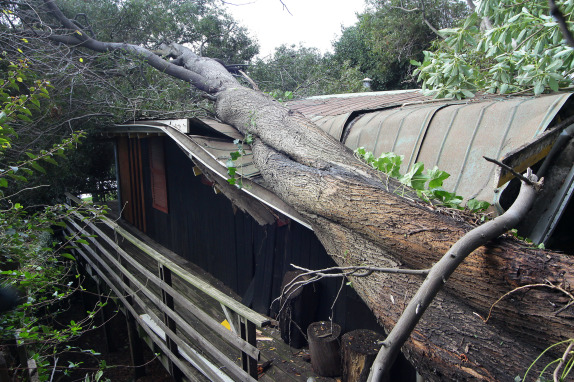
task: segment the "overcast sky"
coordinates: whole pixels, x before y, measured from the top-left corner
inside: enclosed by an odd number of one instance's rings
[[[341,26],[351,26],[357,21],[356,14],[364,10],[364,0],[282,0],[292,14],[284,10],[280,0],[227,0],[233,4],[244,4],[242,5],[227,5],[227,8],[234,18],[249,29],[251,36],[256,38],[260,45],[260,56],[264,57],[273,52],[275,47],[285,44],[298,44],[302,42],[305,46],[319,48],[323,53],[332,49],[331,44],[341,33]]]

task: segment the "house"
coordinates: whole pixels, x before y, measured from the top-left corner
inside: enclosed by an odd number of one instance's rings
[[[242,181],[242,188],[229,185],[227,162],[243,137],[232,127],[208,118],[190,118],[174,120],[139,121],[119,125],[106,133],[114,137],[122,218],[155,241],[214,276],[242,298],[242,303],[260,313],[273,316],[279,308],[273,302],[280,294],[285,274],[293,269],[291,264],[310,269],[328,268],[335,265],[313,233],[312,228],[301,215],[266,188],[265,183],[250,159],[250,149],[238,160],[237,175]],[[521,227],[522,235],[534,238],[536,242],[566,250],[573,248],[566,229],[573,215],[569,201],[572,193],[574,169],[570,136],[562,134],[574,122],[571,93],[561,93],[537,97],[525,96],[514,97],[484,96],[469,100],[432,100],[416,91],[399,91],[318,97],[290,102],[287,106],[304,114],[324,130],[351,148],[364,147],[377,155],[390,150],[404,156],[404,163],[409,166],[422,161],[428,169],[434,166],[451,173],[444,187],[465,197],[489,201],[501,211],[512,202],[517,188],[511,173],[483,160],[482,156],[497,158],[516,170],[548,168],[545,176],[547,187],[540,197],[535,211]],[[382,330],[368,309],[349,285],[342,285],[340,280],[321,280],[318,284],[318,299],[312,315],[314,321],[332,319],[347,331],[360,328]]]

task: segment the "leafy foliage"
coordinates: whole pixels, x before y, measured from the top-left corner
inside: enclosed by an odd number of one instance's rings
[[[229,178],[227,179],[228,183],[235,186],[239,188],[243,188],[242,173],[240,169],[238,173],[238,166],[241,167],[242,163],[242,158],[248,155],[245,149],[245,145],[249,145],[253,143],[253,138],[251,134],[247,134],[243,140],[237,139],[232,142],[236,145],[237,149],[236,151],[230,153],[230,157],[226,164],[228,171]],[[239,164],[237,163],[239,160]],[[239,178],[237,177],[239,174]]]
[[[241,26],[213,0],[185,0],[181,1],[165,0],[103,0],[95,2],[72,0],[59,0],[58,5],[70,18],[74,18],[94,33],[95,37],[103,41],[128,42],[154,49],[162,43],[169,43],[173,42],[190,46],[200,55],[220,59],[230,63],[238,63],[251,60],[258,52],[258,45],[248,34],[246,28]]]
[[[412,80],[410,60],[414,59],[421,60],[423,51],[430,48],[432,41],[438,36],[424,23],[424,19],[436,28],[443,28],[452,26],[456,20],[461,19],[466,13],[465,5],[459,1],[441,0],[427,0],[423,1],[415,0],[375,0],[367,2],[373,6],[371,10],[359,16],[359,22],[355,25],[344,29],[340,39],[334,43],[335,52],[334,57],[337,62],[342,63],[348,60],[349,65],[356,68],[373,80],[372,86],[373,90],[393,90],[417,87],[416,83]]]
[[[482,0],[475,12],[468,17],[459,28],[442,29],[441,34],[446,37],[444,41],[437,41],[434,51],[425,51],[423,62],[412,61],[418,67],[415,73],[422,82],[424,91],[439,98],[446,97],[464,98],[473,96],[475,91],[486,91],[492,93],[508,94],[521,91],[532,91],[536,96],[548,90],[556,91],[572,84],[571,76],[574,72],[574,51],[563,43],[563,37],[558,24],[549,14],[548,2],[544,0],[517,2],[510,0]],[[572,15],[574,11],[574,4],[570,1],[557,1],[559,7],[564,14],[570,29],[572,29]],[[480,26],[483,19],[489,19],[493,26],[492,30]]]
[[[66,301],[81,285],[75,266],[75,258],[64,250],[75,243],[85,242],[84,238],[70,238],[61,242],[55,232],[65,226],[62,220],[74,213],[79,213],[81,209],[73,209],[61,204],[53,205],[33,210],[13,200],[15,196],[26,191],[28,178],[38,173],[45,174],[46,168],[59,165],[55,158],[65,158],[65,153],[71,150],[79,143],[84,133],[77,133],[50,148],[37,151],[25,151],[26,158],[16,162],[7,162],[5,153],[17,138],[13,123],[20,120],[31,122],[40,115],[44,106],[40,100],[49,101],[49,82],[42,80],[28,81],[32,76],[28,63],[23,59],[13,63],[0,62],[8,68],[0,80],[0,114],[2,118],[0,122],[2,145],[0,152],[2,163],[0,167],[0,271],[2,287],[8,286],[19,291],[22,297],[17,308],[0,315],[0,337],[3,341],[16,339],[18,344],[27,345],[31,357],[37,362],[40,380],[47,380],[55,366],[51,367],[51,360],[56,359],[59,353],[65,349],[64,343],[92,326],[94,312],[88,312],[81,322],[71,321],[63,326],[57,321],[58,314],[66,307]],[[101,212],[91,208],[86,211],[92,216],[98,216]],[[94,311],[102,307],[101,303]]]
[[[440,170],[436,166],[432,169],[425,171],[424,164],[419,162],[414,164],[412,168],[405,174],[400,174],[400,169],[404,156],[395,154],[391,152],[382,154],[377,158],[370,152],[361,147],[355,150],[356,155],[374,168],[384,173],[393,178],[397,179],[403,184],[415,190],[420,198],[426,201],[451,208],[464,209],[460,205],[463,199],[463,197],[447,191],[442,188],[444,180],[451,176],[447,172]],[[490,205],[488,202],[471,199],[466,203],[466,208],[473,212],[479,212],[487,209]]]
[[[318,95],[356,92],[364,90],[361,80],[365,75],[355,68],[351,67],[348,62],[340,63],[334,60],[328,55],[322,55],[317,49],[294,45],[290,46],[283,45],[277,48],[271,57],[256,60],[249,72],[250,77],[254,80],[263,91],[273,94],[291,92],[294,98],[300,98]]]

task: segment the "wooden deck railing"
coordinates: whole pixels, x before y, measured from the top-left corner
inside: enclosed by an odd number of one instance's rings
[[[210,381],[256,380],[259,351],[256,346],[255,328],[267,325],[270,320],[248,308],[183,267],[175,261],[161,253],[161,248],[140,239],[113,221],[105,217],[94,223],[77,214],[67,222],[67,234],[80,235],[90,244],[77,244],[75,251],[97,274],[117,296],[131,315],[146,333],[168,358],[173,376],[183,375],[191,381],[199,380],[197,370]],[[231,330],[220,324],[222,314],[230,324]],[[72,203],[81,203],[76,197],[66,194]],[[215,312],[213,303],[222,309]],[[208,299],[212,308],[205,308]],[[241,355],[241,365],[235,362]]]

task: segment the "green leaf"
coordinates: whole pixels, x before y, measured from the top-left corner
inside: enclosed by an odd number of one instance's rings
[[[542,82],[543,81],[539,81],[535,84],[534,89],[534,94],[537,95],[541,95],[539,94],[543,93],[545,87],[544,86]]]
[[[428,188],[431,189],[438,188],[442,187],[443,183],[443,181],[450,177],[450,174],[445,171],[439,170],[437,166],[433,166],[435,167],[431,170],[427,170],[428,178],[429,176],[429,181]]]
[[[65,258],[69,259],[73,261],[76,261],[76,258],[72,255],[68,253],[61,253],[60,255]]]
[[[425,183],[429,180],[428,176],[423,174],[424,168],[424,164],[419,162],[413,166],[411,170],[400,178],[400,182],[409,186],[416,190],[424,190]]]
[[[30,162],[30,166],[36,170],[44,174],[46,174],[46,170],[36,162]]]
[[[467,201],[466,205],[469,210],[473,212],[479,212],[485,210],[490,207],[490,203],[489,203],[485,201],[481,201],[474,199],[470,199],[472,200]]]
[[[0,187],[4,187],[4,188],[8,187],[8,182],[6,178],[0,178]]]
[[[53,159],[53,158],[49,156],[46,156],[42,157],[43,160],[49,163],[57,166],[58,164],[58,162]]]
[[[548,77],[548,84],[551,89],[551,90],[556,91],[560,90],[559,89],[559,83],[552,77]]]

